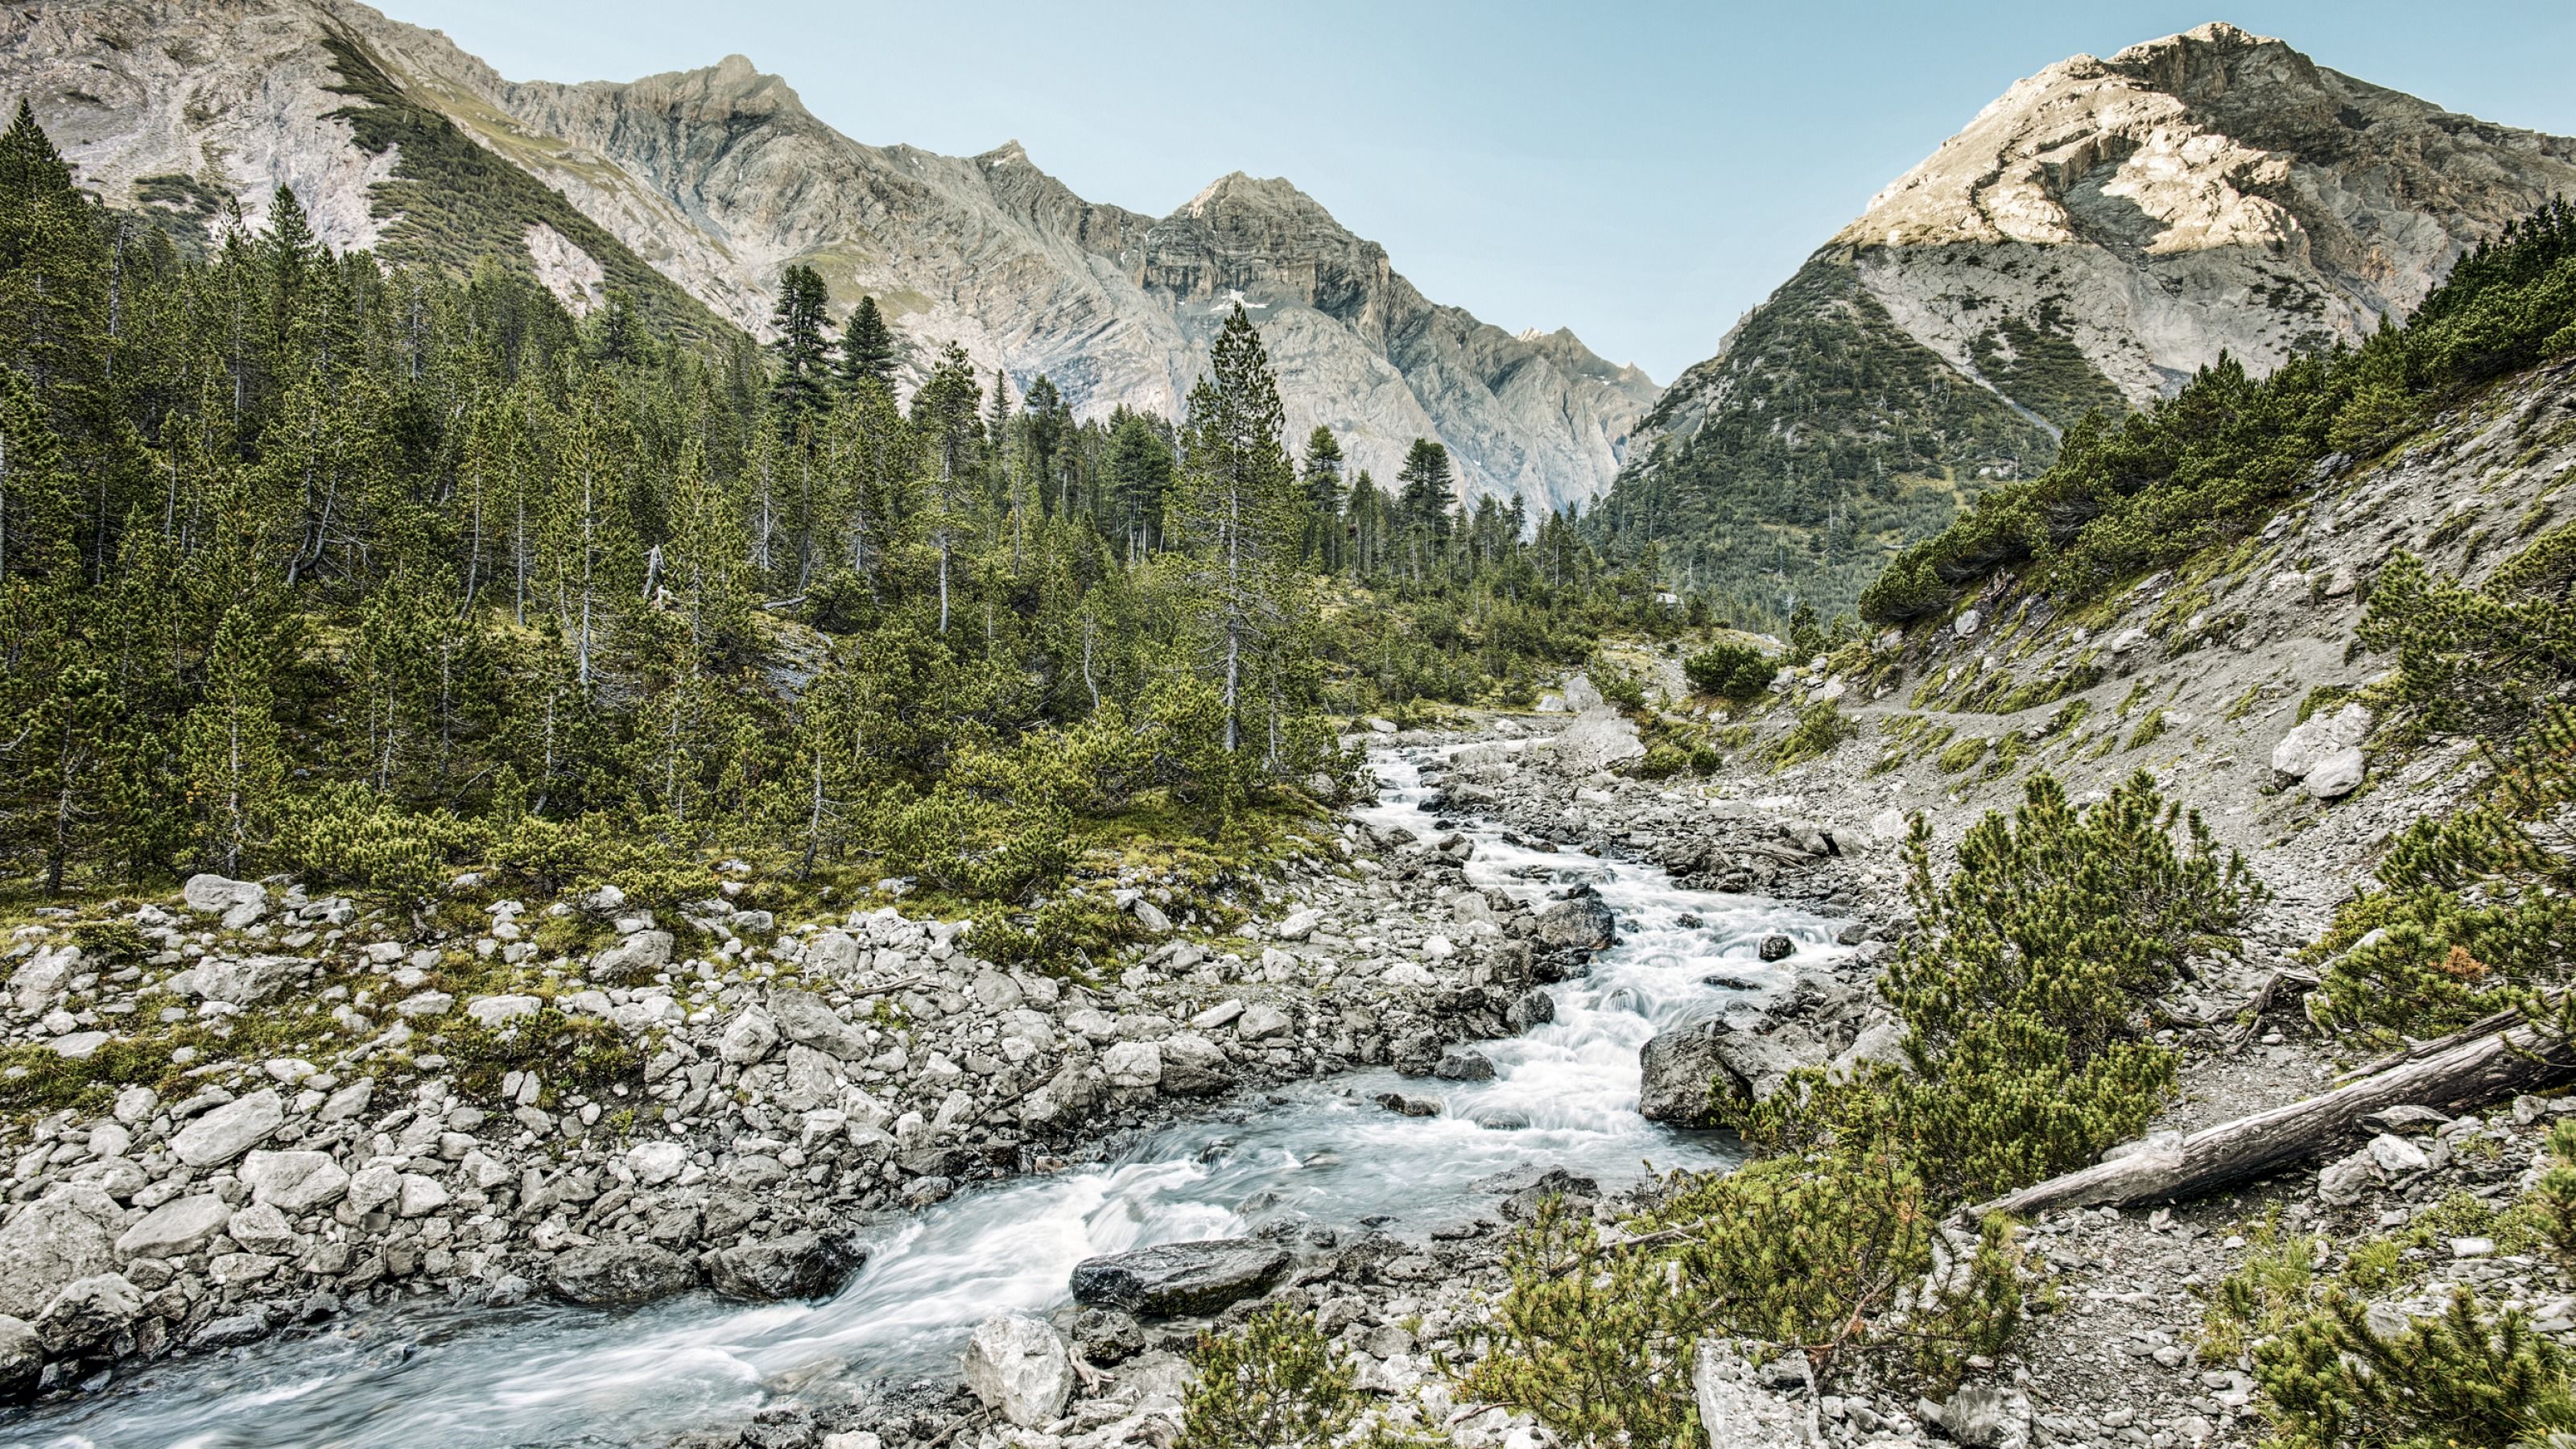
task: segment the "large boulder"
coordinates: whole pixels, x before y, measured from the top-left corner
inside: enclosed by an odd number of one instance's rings
[[[615,982],[645,978],[666,968],[671,961],[674,938],[670,932],[657,929],[636,931],[592,959],[589,974],[595,980]]]
[[[266,911],[266,890],[256,882],[234,880],[210,873],[200,873],[189,878],[183,885],[183,898],[190,909],[207,914],[221,914],[223,927],[238,930],[258,920]]]
[[[2349,703],[2330,711],[2320,712],[2287,733],[2276,745],[2270,760],[2275,773],[2290,779],[2305,779],[2320,763],[2348,749],[2355,749],[2366,739],[2375,721],[2371,712],[2362,705]]]
[[[1749,1085],[1731,1071],[1719,1050],[1712,1022],[1659,1033],[1641,1048],[1640,1114],[1650,1120],[1683,1127],[1718,1126],[1717,1106],[1726,1098],[1749,1094]]]
[[[743,1241],[716,1254],[710,1266],[710,1280],[715,1290],[725,1297],[754,1301],[809,1300],[833,1295],[865,1260],[864,1253],[830,1237],[808,1232],[767,1239]]]
[[[77,1280],[64,1286],[48,1303],[33,1325],[37,1338],[47,1353],[56,1356],[71,1354],[111,1338],[133,1325],[143,1312],[143,1299],[138,1286],[119,1274],[105,1274]]]
[[[813,992],[784,989],[773,992],[769,1010],[783,1038],[848,1062],[864,1061],[871,1053],[860,1030],[843,1020],[825,999]]]
[[[35,1328],[24,1320],[13,1316],[0,1315],[0,1403],[19,1403],[31,1397],[40,1385],[44,1356]]]
[[[234,1211],[221,1197],[208,1193],[171,1199],[150,1211],[119,1237],[115,1245],[119,1257],[177,1258],[199,1251],[223,1233]]]
[[[87,1185],[56,1188],[50,1195],[23,1208],[0,1229],[0,1314],[32,1321],[62,1288],[75,1281],[114,1271],[118,1262],[114,1249],[124,1215],[114,1200],[102,1189]]]
[[[2363,751],[2356,746],[2333,751],[2317,759],[2302,780],[2302,787],[2307,794],[2319,800],[2334,800],[2349,794],[2362,783],[2366,772],[2366,759]]]
[[[1023,1315],[1008,1314],[988,1318],[976,1327],[963,1356],[963,1373],[968,1386],[988,1408],[1017,1427],[1035,1429],[1051,1423],[1061,1414],[1072,1393],[1074,1375],[1065,1344],[1047,1324]]]
[[[1118,1308],[1147,1316],[1195,1316],[1216,1313],[1231,1303],[1267,1292],[1289,1268],[1292,1256],[1282,1247],[1257,1240],[1240,1238],[1174,1243],[1088,1259],[1076,1265],[1071,1276],[1071,1294],[1078,1303]]]
[[[1829,1044],[1802,1022],[1779,1024],[1766,1031],[1743,1029],[1721,1017],[1658,1034],[1641,1049],[1640,1112],[1651,1120],[1686,1126],[1716,1126],[1715,1108],[1722,1099],[1763,1101],[1778,1090],[1791,1072],[1829,1063]]]
[[[311,973],[313,961],[292,956],[260,955],[243,958],[211,957],[186,970],[173,974],[163,985],[175,994],[245,1006],[264,1002]]]
[[[172,1152],[185,1164],[196,1169],[221,1166],[240,1156],[284,1123],[284,1104],[275,1089],[264,1089],[209,1110],[179,1130],[171,1139]]]
[[[1222,1049],[1206,1037],[1183,1031],[1159,1042],[1160,1088],[1167,1094],[1182,1096],[1203,1096],[1220,1092],[1232,1084],[1233,1074]]]
[[[1616,939],[1616,915],[1594,893],[1587,892],[1552,905],[1538,917],[1538,940],[1545,946],[1559,950],[1597,951],[1608,948]]]
[[[679,1294],[697,1287],[697,1273],[688,1260],[652,1243],[596,1243],[572,1248],[557,1254],[550,1268],[549,1285],[555,1294],[573,1303],[595,1306],[636,1305]]]

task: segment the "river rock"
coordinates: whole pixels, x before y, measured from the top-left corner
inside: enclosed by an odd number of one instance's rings
[[[1009,1314],[987,1318],[976,1327],[963,1356],[963,1372],[967,1385],[989,1409],[1020,1428],[1042,1428],[1060,1416],[1072,1392],[1074,1375],[1065,1345],[1049,1325],[1023,1315]]]
[[[1543,989],[1534,988],[1518,996],[1505,1011],[1505,1021],[1514,1033],[1524,1033],[1537,1025],[1551,1022],[1555,1019],[1556,1009],[1554,997]]]
[[[1720,1125],[1716,1110],[1722,1092],[1748,1094],[1750,1085],[1732,1071],[1720,1051],[1712,1022],[1659,1033],[1640,1050],[1641,1074],[1639,1112],[1648,1119],[1676,1126],[1707,1127]]]
[[[119,1257],[177,1258],[198,1251],[223,1232],[234,1210],[213,1193],[176,1198],[152,1210],[119,1237],[115,1246]]]
[[[572,1247],[556,1255],[550,1270],[550,1286],[557,1295],[573,1303],[595,1306],[635,1305],[690,1291],[697,1285],[697,1273],[687,1260],[668,1250],[649,1243],[621,1242]]]
[[[865,1260],[864,1253],[836,1239],[809,1231],[775,1238],[743,1241],[716,1254],[709,1266],[711,1286],[724,1297],[754,1301],[810,1300],[832,1295]]]
[[[13,1316],[0,1315],[0,1403],[22,1403],[34,1394],[40,1383],[44,1356],[35,1329],[24,1320]]]
[[[108,1194],[98,1188],[84,1185],[58,1187],[48,1196],[19,1210],[0,1230],[0,1314],[32,1321],[60,1290],[71,1282],[113,1271],[117,1264],[114,1245],[123,1223],[123,1212]]]
[[[1127,1088],[1151,1088],[1160,1083],[1162,1076],[1161,1052],[1158,1043],[1130,1041],[1116,1043],[1108,1048],[1100,1057],[1100,1069],[1109,1085]]]
[[[1215,1094],[1233,1084],[1233,1074],[1222,1049],[1206,1037],[1183,1031],[1158,1042],[1160,1065],[1160,1088],[1169,1095],[1200,1096]]]
[[[1211,1315],[1232,1303],[1268,1291],[1290,1267],[1290,1253],[1275,1244],[1240,1238],[1174,1243],[1089,1259],[1077,1264],[1071,1276],[1071,1294],[1078,1303],[1119,1308],[1149,1317]]]
[[[626,1164],[635,1174],[638,1182],[647,1187],[654,1187],[678,1178],[686,1168],[689,1153],[686,1146],[678,1141],[659,1140],[642,1143],[630,1148],[625,1155]]]
[[[1496,1075],[1495,1065],[1483,1052],[1468,1046],[1452,1046],[1443,1051],[1433,1074],[1440,1079],[1463,1082],[1492,1080]]]
[[[59,1290],[33,1324],[39,1341],[51,1356],[68,1355],[110,1338],[133,1324],[143,1313],[143,1298],[136,1285],[120,1274],[106,1274],[76,1280]]]
[[[1286,1035],[1292,1030],[1293,1024],[1288,1014],[1276,1006],[1266,1002],[1259,1002],[1246,1008],[1236,1023],[1236,1035],[1246,1042],[1265,1040]]]
[[[324,1152],[304,1150],[283,1151],[254,1150],[248,1153],[237,1170],[238,1178],[251,1190],[254,1203],[274,1206],[291,1215],[314,1211],[336,1202],[346,1191],[350,1176]]]
[[[1616,916],[1596,895],[1587,893],[1552,905],[1538,917],[1538,938],[1543,945],[1556,949],[1596,951],[1608,948],[1615,940]]]
[[[264,1089],[211,1109],[182,1128],[172,1137],[171,1150],[187,1166],[201,1168],[220,1166],[233,1160],[273,1132],[284,1120],[283,1102],[274,1089]]]
[[[1763,936],[1758,944],[1757,953],[1760,960],[1767,963],[1781,961],[1794,954],[1796,947],[1793,939],[1783,934],[1771,934]]]

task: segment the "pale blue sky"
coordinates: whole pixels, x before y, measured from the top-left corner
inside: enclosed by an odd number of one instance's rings
[[[398,19],[438,27],[513,79],[617,79],[708,64],[733,51],[786,78],[819,117],[858,139],[968,155],[1012,139],[1084,197],[1162,215],[1229,170],[1287,177],[1371,239],[1427,294],[1511,329],[1568,325],[1610,359],[1642,363],[1659,383],[1711,352],[1723,331],[1864,204],[2016,79],[2079,50],[2100,54],[2217,18],[2290,41],[2322,64],[2495,122],[2576,135],[2576,4],[2565,0],[2242,0],[1981,3],[1544,4],[1334,0],[1290,6],[1138,2],[828,3],[817,0],[375,0]]]

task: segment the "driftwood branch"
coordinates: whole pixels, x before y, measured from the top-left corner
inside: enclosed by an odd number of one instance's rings
[[[1967,1210],[1972,1217],[1998,1211],[2024,1217],[2055,1208],[2184,1200],[2282,1169],[2312,1157],[2357,1132],[2360,1118],[2389,1107],[2411,1103],[2454,1112],[2576,1078],[2576,1054],[2552,1025],[2514,1018],[2413,1049],[2322,1095],[2231,1121],[2043,1182]]]

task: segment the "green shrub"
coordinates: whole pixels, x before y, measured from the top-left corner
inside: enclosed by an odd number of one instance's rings
[[[1909,894],[1919,922],[1887,969],[1880,988],[1908,1027],[1909,1074],[1885,1065],[1843,1081],[1809,1068],[1763,1104],[1725,1106],[1749,1141],[1777,1150],[1812,1150],[1825,1143],[1877,1142],[1908,1155],[1942,1204],[1981,1198],[2082,1165],[2141,1128],[2173,1087],[2175,1054],[2143,1039],[2143,1006],[2171,985],[2188,956],[2238,949],[2235,934],[2262,891],[2239,857],[2219,853],[2202,821],[2164,802],[2144,774],[2131,778],[2098,804],[2078,811],[2052,777],[2037,774],[2014,818],[1991,812],[1961,839],[1958,868],[1944,881],[1932,872],[1929,827],[1919,816],[1908,842]]]
[[[1989,737],[1971,736],[1957,741],[1942,751],[1937,758],[1936,764],[1943,774],[1957,774],[1973,768],[1983,760],[1993,742]]]
[[[2410,553],[2394,554],[2373,584],[2355,640],[2358,648],[2396,655],[2396,678],[2380,692],[2411,713],[2421,729],[2496,732],[2527,722],[2537,701],[2576,676],[2576,604],[2569,601],[2570,584],[2576,582],[2576,523],[2551,530],[2499,569],[2483,590],[2436,576]]]
[[[1658,742],[1649,749],[1633,768],[1633,774],[1639,778],[1649,780],[1663,780],[1692,769],[1692,756],[1690,752],[1670,743]]]
[[[2443,1314],[2384,1337],[2371,1329],[2363,1302],[2341,1291],[2331,1293],[2320,1310],[2255,1348],[2256,1376],[2279,1443],[2289,1449],[2435,1449],[2540,1445],[2576,1431],[2576,1401],[2569,1353],[2535,1334],[2519,1311],[2492,1317],[2462,1288]]]
[[[2549,1163],[2530,1194],[2540,1233],[2563,1262],[2576,1267],[2576,1122],[2563,1119],[2553,1125],[2547,1142]]]
[[[451,857],[479,854],[490,838],[482,825],[456,817],[409,812],[357,782],[338,782],[291,796],[281,805],[273,849],[283,866],[310,880],[377,888],[414,901],[435,894],[452,875]]]
[[[1767,690],[1777,670],[1773,661],[1755,646],[1719,640],[1684,661],[1684,673],[1693,689],[1738,703],[1749,703]]]
[[[2388,848],[2374,874],[2376,886],[2342,907],[2332,928],[2307,953],[2310,960],[2331,962],[2309,1004],[2310,1016],[2330,1028],[2419,1037],[2437,1035],[2521,1000],[2527,991],[2563,984],[2576,966],[2576,860],[2571,860],[2568,809],[2576,800],[2576,711],[2552,704],[2510,755],[2485,754],[2492,778],[2471,803],[2445,819],[2416,819]]]
[[[1352,1431],[1368,1401],[1355,1387],[1355,1370],[1322,1335],[1311,1316],[1282,1303],[1258,1312],[1238,1333],[1202,1336],[1187,1355],[1199,1374],[1183,1399],[1183,1426],[1175,1449],[1329,1449]]]
[[[1774,768],[1782,768],[1826,755],[1842,742],[1859,736],[1859,726],[1841,714],[1834,701],[1823,699],[1800,710],[1794,725],[1771,747],[1771,760]]]

